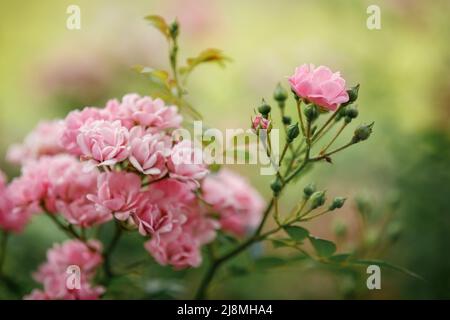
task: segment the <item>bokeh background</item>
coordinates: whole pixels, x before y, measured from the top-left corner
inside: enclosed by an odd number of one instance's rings
[[[337,214],[322,218],[308,226],[317,236],[338,240],[340,253],[359,243],[369,246],[380,235],[369,225],[362,236],[360,231],[361,211],[376,222],[387,215],[392,216],[388,238],[381,247],[368,254],[406,267],[424,277],[425,282],[385,269],[382,274],[382,290],[368,291],[365,285],[365,269],[345,271],[299,262],[232,277],[217,281],[211,291],[212,298],[339,299],[347,298],[392,299],[419,298],[450,298],[450,167],[450,26],[448,1],[392,0],[349,1],[299,0],[228,0],[137,0],[133,1],[105,0],[45,0],[39,1],[1,0],[0,10],[0,166],[12,179],[19,169],[5,162],[4,156],[9,144],[20,141],[40,120],[64,117],[70,110],[89,105],[103,105],[107,99],[131,92],[148,93],[148,82],[130,69],[134,64],[168,69],[166,41],[142,18],[149,14],[159,14],[170,20],[177,17],[181,25],[181,58],[193,56],[206,47],[220,47],[234,61],[223,70],[214,65],[201,67],[193,73],[189,85],[189,99],[204,116],[209,125],[220,128],[246,128],[261,98],[271,99],[273,88],[280,81],[287,86],[286,77],[301,63],[323,64],[340,71],[349,85],[361,83],[358,123],[375,120],[374,134],[367,143],[361,144],[334,158],[334,165],[323,164],[304,177],[284,195],[283,208],[287,210],[298,200],[303,186],[313,181],[331,196],[341,195],[349,198],[345,208]],[[118,278],[108,294],[108,298],[125,297],[130,298],[189,297],[197,284],[201,270],[177,272],[161,267],[149,260],[127,276]],[[30,275],[45,258],[45,251],[52,243],[63,240],[64,236],[43,217],[35,217],[25,233],[11,240],[12,253],[6,262],[6,270],[11,271],[26,293],[36,286]],[[131,235],[121,245],[115,257],[117,263],[137,261],[145,254],[140,237]],[[260,176],[256,167],[234,166],[251,180],[268,199],[270,178]],[[81,9],[81,30],[66,29],[67,7],[76,3]],[[368,30],[366,9],[371,3],[381,7],[381,30]],[[288,254],[268,246],[253,249],[255,255],[262,251],[279,255]],[[0,298],[14,298],[4,288],[0,285]],[[344,142],[352,133],[350,129],[339,141]],[[292,100],[287,112],[295,114]]]

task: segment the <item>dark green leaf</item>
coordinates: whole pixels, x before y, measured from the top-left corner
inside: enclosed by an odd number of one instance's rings
[[[288,227],[284,227],[284,229],[289,236],[294,240],[298,242],[300,242],[302,241],[309,236],[309,231],[301,227],[297,226],[286,226]]]
[[[345,262],[350,258],[351,254],[338,254],[330,257],[327,259],[331,262],[340,263]]]
[[[282,258],[278,257],[263,257],[255,261],[257,269],[258,268],[265,269],[273,267],[276,267],[285,264],[286,261]]]
[[[332,255],[333,255],[336,250],[336,246],[333,242],[311,236],[308,237],[310,241],[317,253],[320,257],[328,257]]]

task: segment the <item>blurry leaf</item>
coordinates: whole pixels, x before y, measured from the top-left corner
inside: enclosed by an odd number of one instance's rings
[[[170,31],[169,27],[164,18],[158,15],[148,15],[150,16],[146,16],[144,19],[148,21],[158,30],[168,39],[170,38]]]
[[[255,263],[257,268],[265,269],[282,265],[283,265],[287,262],[282,258],[278,257],[272,257],[268,256],[270,257],[263,257],[255,261]]]
[[[162,70],[153,69],[153,68],[137,65],[133,67],[133,70],[137,71],[139,73],[149,76],[151,80],[158,82],[165,85],[169,90],[171,86],[170,83],[169,75],[166,71]]]
[[[216,63],[222,67],[224,67],[226,62],[232,61],[230,58],[224,55],[222,51],[218,49],[211,48],[203,51],[196,57],[188,58],[186,62],[188,64],[179,70],[181,74],[188,74],[194,70],[197,66],[203,63],[209,63],[211,62]]]
[[[295,242],[290,239],[272,239],[271,241],[274,248],[287,247],[291,247],[296,244]]]
[[[350,264],[363,265],[378,265],[378,266],[387,268],[400,272],[415,278],[424,281],[426,281],[423,277],[403,267],[398,266],[387,262],[382,260],[370,259],[358,259],[360,260],[355,260],[349,261]]]
[[[308,237],[310,241],[317,253],[320,257],[328,257],[332,255],[336,250],[336,246],[333,242],[311,236]]]
[[[245,275],[249,273],[249,270],[246,268],[242,266],[235,265],[231,265],[228,269],[231,275],[236,276],[241,276]]]
[[[294,240],[298,242],[300,242],[304,240],[309,235],[309,231],[301,227],[297,226],[286,226],[288,227],[284,227],[284,229],[289,236]]]

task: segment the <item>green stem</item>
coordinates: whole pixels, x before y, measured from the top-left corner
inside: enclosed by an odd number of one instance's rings
[[[337,115],[339,112],[344,106],[342,105],[340,105],[338,109],[331,115],[325,123],[315,134],[312,139],[313,142],[326,128]]]
[[[320,151],[320,154],[324,154],[331,146],[336,140],[343,131],[347,125],[349,123],[345,122],[344,122],[340,129],[337,132],[330,142]]]
[[[303,117],[301,109],[301,99],[296,99],[296,105],[299,119],[301,126],[302,133],[306,138],[306,133],[304,124]]]
[[[350,141],[350,142],[341,147],[334,150],[326,154],[316,157],[309,159],[312,161],[318,161],[327,158],[332,155],[347,148],[352,145],[358,143],[356,142]]]
[[[7,244],[9,236],[9,235],[10,234],[5,231],[3,231],[1,236],[0,245],[0,276],[3,275],[3,269],[6,258],[7,248]]]

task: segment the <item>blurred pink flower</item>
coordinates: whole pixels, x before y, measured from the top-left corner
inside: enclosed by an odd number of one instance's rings
[[[88,199],[95,203],[98,211],[113,214],[118,220],[127,220],[131,214],[135,212],[139,203],[142,198],[141,189],[141,178],[137,175],[133,173],[119,172],[107,172],[99,175],[97,185],[97,194],[88,194]]]
[[[39,123],[37,127],[30,133],[26,136],[22,144],[15,144],[10,147],[7,152],[7,160],[12,163],[17,164],[22,164],[31,160],[35,160],[44,155],[54,155],[65,152],[64,148],[60,146],[59,137],[63,129],[63,122],[58,120],[54,121],[48,121]]]
[[[175,145],[168,160],[168,166],[170,174],[170,177],[184,181],[193,182],[197,186],[199,186],[199,181],[203,179],[209,172],[207,167],[203,160],[203,153],[201,149],[195,146],[191,141],[183,140]]]
[[[23,209],[15,206],[13,201],[9,190],[7,189],[0,191],[0,229],[8,232],[21,233],[26,225],[27,225],[31,217],[31,211],[26,208]]]
[[[129,133],[128,129],[121,125],[120,121],[114,121],[96,120],[81,127],[77,137],[77,141],[82,153],[82,159],[91,161],[98,165],[105,165],[110,166],[125,160],[129,154],[129,149],[128,145]]]
[[[103,261],[101,253],[101,243],[93,240],[89,241],[89,247],[84,243],[78,240],[68,240],[60,245],[54,245],[47,253],[47,261],[39,267],[38,271],[34,275],[35,280],[43,285],[44,291],[35,290],[29,295],[24,299],[42,300],[59,299],[69,300],[86,299],[98,299],[105,290],[101,287],[92,287],[90,282],[95,275],[97,269]],[[80,270],[80,288],[67,288],[67,268],[70,266],[77,266]],[[95,251],[90,248],[95,248]]]
[[[170,265],[178,270],[190,267],[198,267],[201,263],[202,260],[199,243],[188,233],[180,233],[176,239],[169,238],[168,242],[163,236],[160,240],[153,238],[145,243],[145,247],[160,265]]]
[[[346,81],[341,77],[339,72],[333,73],[328,67],[320,66],[316,68],[313,64],[305,64],[295,69],[294,75],[289,78],[292,90],[300,97],[321,107],[332,111],[336,110],[339,105],[348,101],[349,97],[345,87]]]
[[[222,169],[216,174],[207,175],[202,184],[202,189],[203,197],[220,215],[220,222],[222,229],[227,231],[237,236],[242,236],[248,231],[256,227],[259,223],[262,217],[262,213],[264,208],[264,201],[260,194],[244,179],[240,176],[227,169]]]

